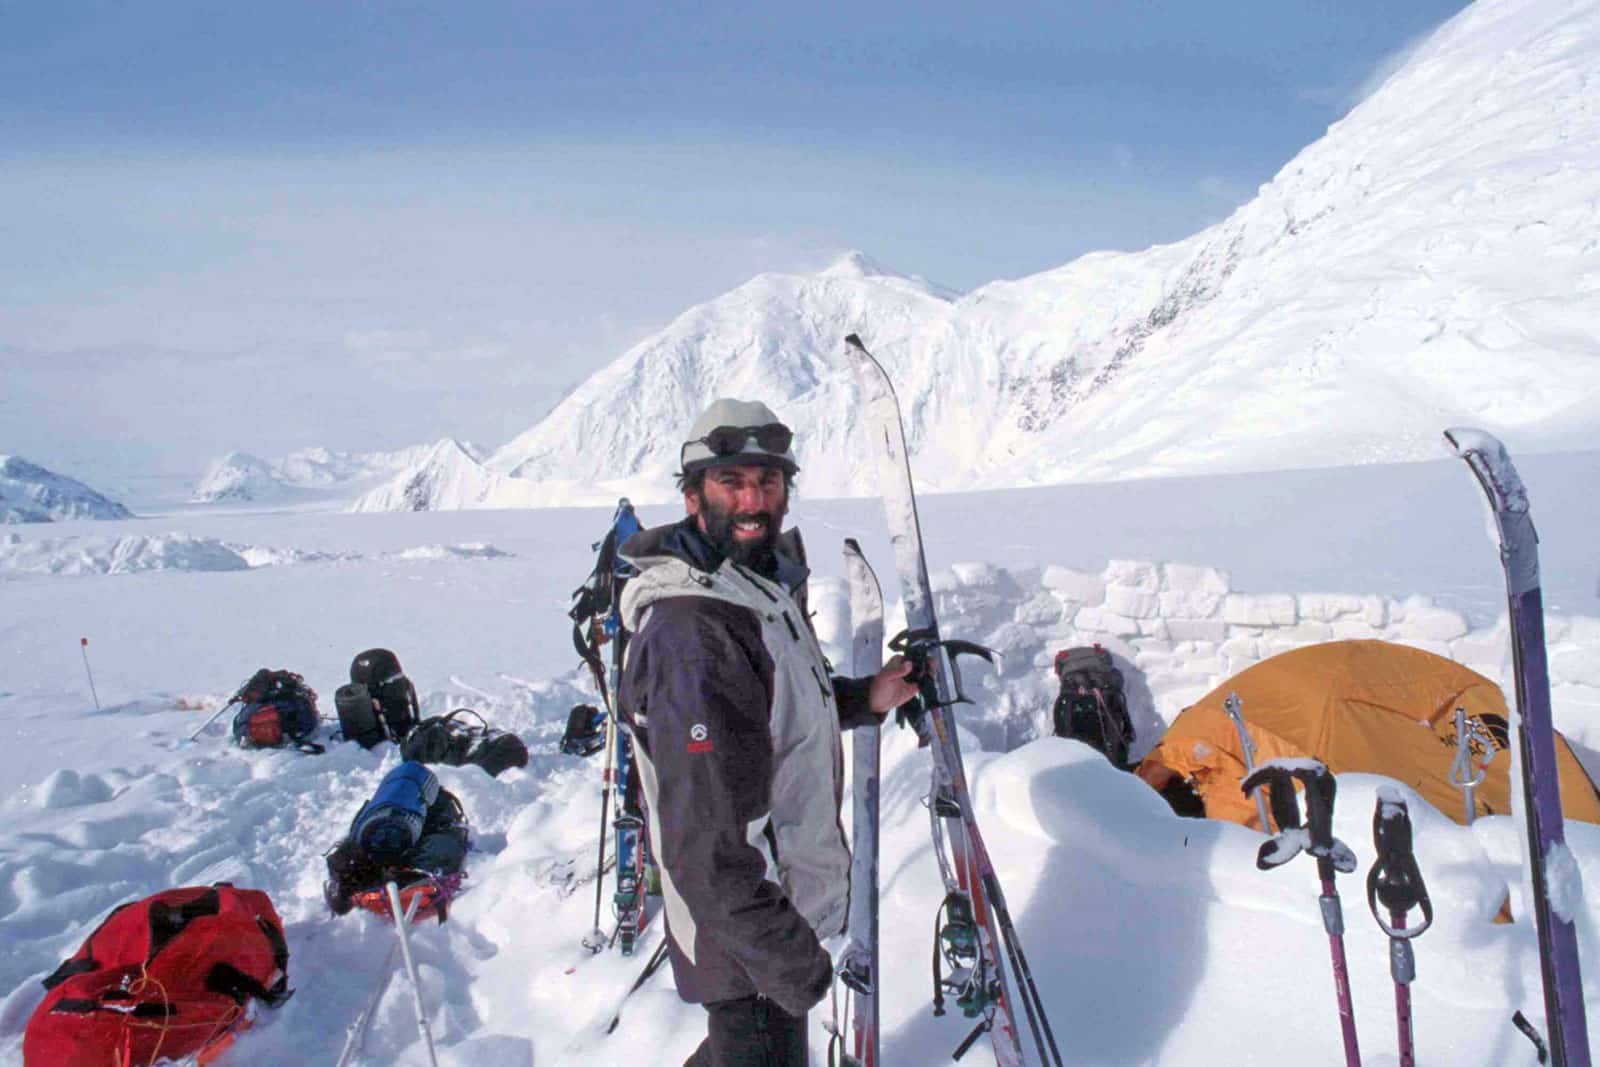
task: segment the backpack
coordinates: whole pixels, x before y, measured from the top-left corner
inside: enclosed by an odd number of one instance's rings
[[[403,760],[454,766],[473,764],[480,766],[493,777],[511,767],[525,767],[529,760],[528,748],[517,735],[491,728],[474,709],[460,707],[443,716],[430,717],[415,727],[401,744],[401,755]],[[477,726],[457,719],[464,714],[477,719]]]
[[[346,838],[325,855],[329,878],[324,887],[324,897],[333,913],[343,915],[358,906],[385,916],[390,912],[383,885],[393,879],[401,887],[402,907],[409,906],[412,895],[423,895],[412,922],[432,917],[445,921],[448,904],[465,876],[464,859],[471,842],[465,812],[456,796],[440,787],[434,774],[418,762],[407,761],[389,771],[369,801],[357,812]]]
[[[576,705],[571,709],[565,730],[559,743],[559,750],[564,754],[587,758],[602,750],[605,746],[605,713],[590,704]]]
[[[594,569],[582,585],[572,593],[573,602],[568,614],[574,624],[572,637],[575,650],[589,668],[603,700],[609,706],[611,699],[606,679],[606,669],[599,650],[606,642],[624,638],[618,620],[622,587],[637,571],[619,556],[619,549],[632,535],[642,529],[629,501],[624,497],[619,502],[610,527],[603,539],[592,546],[598,553]]]
[[[325,747],[310,741],[320,724],[315,692],[308,687],[300,675],[288,671],[263,669],[256,671],[231,699],[241,707],[233,719],[232,732],[235,742],[242,747],[280,747],[291,745],[306,753],[322,753]]]
[[[335,691],[335,705],[343,738],[354,741],[369,749],[385,739],[401,742],[418,723],[420,709],[414,685],[403,672],[397,657],[389,649],[370,649],[357,655],[351,664],[351,682]]]
[[[1058,652],[1053,665],[1061,686],[1053,710],[1053,731],[1056,736],[1083,741],[1104,754],[1113,765],[1125,768],[1135,732],[1127,707],[1122,673],[1113,664],[1110,654],[1100,644],[1089,647],[1074,647]]]
[[[112,1064],[135,1067],[221,1050],[247,1022],[246,1009],[252,999],[276,1008],[293,994],[287,987],[288,952],[280,919],[266,893],[219,883],[213,886],[172,889],[116,908],[43,983],[48,992],[27,1023],[23,1047],[25,1067],[55,1067],[66,1064]]]

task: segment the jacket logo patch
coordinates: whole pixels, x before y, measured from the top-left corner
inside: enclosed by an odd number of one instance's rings
[[[710,752],[713,748],[713,744],[709,737],[709,732],[704,724],[696,723],[690,729],[690,741],[687,746],[687,751],[691,753]]]

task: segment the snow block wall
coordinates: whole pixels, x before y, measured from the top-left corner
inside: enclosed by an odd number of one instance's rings
[[[1397,598],[1349,593],[1251,593],[1234,590],[1226,571],[1190,564],[1111,560],[1103,572],[1089,573],[1056,566],[1011,570],[983,563],[960,563],[932,576],[943,635],[977,641],[1003,653],[998,672],[963,659],[964,681],[978,706],[962,717],[987,747],[1010,749],[1050,731],[1049,713],[1058,688],[1051,668],[1056,651],[1069,646],[1099,643],[1111,652],[1126,678],[1131,712],[1139,735],[1133,754],[1142,755],[1186,706],[1241,670],[1281,652],[1325,641],[1370,638],[1418,647],[1456,661],[1498,682],[1509,694],[1512,669],[1505,616],[1491,626],[1473,629],[1466,617],[1423,596]],[[1557,725],[1579,749],[1593,774],[1600,746],[1600,617],[1548,614],[1545,626]]]

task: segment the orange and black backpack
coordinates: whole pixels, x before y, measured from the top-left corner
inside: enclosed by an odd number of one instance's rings
[[[236,743],[242,747],[274,747],[293,746],[304,752],[319,754],[325,747],[310,740],[320,724],[316,695],[300,675],[286,670],[272,670],[264,668],[255,672],[233,697],[232,702],[240,706],[233,719],[232,732]]]
[[[192,1056],[208,1063],[247,1022],[246,1009],[252,1000],[275,1008],[293,993],[287,986],[288,952],[280,919],[266,893],[219,883],[213,886],[173,889],[118,907],[90,934],[78,951],[43,982],[49,992],[28,1021],[23,1048],[25,1067],[59,1067],[66,1064],[98,1064],[135,1067]]]

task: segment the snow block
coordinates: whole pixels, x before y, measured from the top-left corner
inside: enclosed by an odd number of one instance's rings
[[[1048,591],[1041,590],[1031,598],[1018,606],[1014,613],[1014,622],[1037,627],[1047,627],[1058,623],[1064,618],[1065,610],[1061,602]]]
[[[1156,593],[1122,585],[1109,585],[1105,592],[1105,606],[1107,610],[1126,617],[1136,619],[1152,619],[1161,614],[1159,598]]]
[[[1600,656],[1593,647],[1557,650],[1550,655],[1549,663],[1552,682],[1600,688]]]
[[[1381,630],[1374,627],[1362,619],[1341,619],[1329,624],[1333,639],[1340,640],[1365,639],[1386,639],[1387,635]]]
[[[1121,560],[1109,560],[1105,573],[1105,580],[1108,586],[1123,586],[1154,593],[1161,589],[1161,577],[1158,565],[1148,562]]]
[[[1160,613],[1164,616],[1171,618],[1207,619],[1215,615],[1226,594],[1222,591],[1170,590],[1159,594]]]
[[[1225,572],[1214,568],[1182,564],[1168,563],[1161,567],[1162,591],[1213,594],[1226,594],[1230,589],[1230,576]]]
[[[1006,622],[984,639],[983,644],[1001,653],[1010,662],[1022,662],[1029,652],[1043,643],[1043,638],[1035,628],[1013,622]]]
[[[1235,673],[1259,661],[1261,657],[1259,641],[1255,638],[1233,637],[1221,643],[1217,651],[1226,663],[1230,674]]]
[[[1342,594],[1311,593],[1298,595],[1299,612],[1302,618],[1320,622],[1330,622],[1341,617],[1360,613],[1367,607],[1360,596]]]
[[[1449,641],[1463,636],[1470,631],[1464,618],[1457,612],[1437,607],[1429,597],[1413,596],[1403,602],[1394,617],[1394,624],[1402,634],[1430,641]]]
[[[1413,636],[1402,633],[1396,636],[1395,643],[1424,650],[1446,658],[1450,657],[1450,647],[1448,643],[1441,641]]]
[[[1592,649],[1600,648],[1600,618],[1584,615],[1550,616],[1549,621],[1561,621],[1566,623],[1565,632],[1559,640],[1574,643]]]
[[[1472,632],[1450,643],[1452,659],[1469,666],[1476,664],[1498,665],[1509,656],[1508,636],[1504,628],[1497,627],[1492,629]]]
[[[1330,640],[1332,636],[1331,624],[1315,621],[1302,621],[1292,626],[1276,630],[1275,635],[1305,644],[1316,644]]]
[[[1286,594],[1269,594],[1259,595],[1229,594],[1223,601],[1222,611],[1224,620],[1230,623],[1255,626],[1285,626],[1294,624],[1297,620],[1297,611],[1294,596]]]
[[[1136,636],[1140,631],[1136,620],[1122,616],[1101,607],[1084,607],[1078,611],[1074,618],[1073,623],[1078,630],[1098,634],[1102,633],[1120,636]]]
[[[1095,606],[1104,602],[1105,582],[1101,577],[1053,565],[1045,568],[1041,580],[1042,585],[1058,594],[1061,598],[1086,606]]]
[[[964,586],[986,586],[996,584],[996,569],[990,564],[982,562],[962,562],[951,565],[951,570],[957,582]]]
[[[1227,637],[1227,624],[1220,620],[1207,619],[1173,618],[1169,617],[1165,620],[1169,636],[1175,641],[1223,642]]]
[[[1168,642],[1170,638],[1166,621],[1159,618],[1141,618],[1137,620],[1141,635],[1164,642]]]

